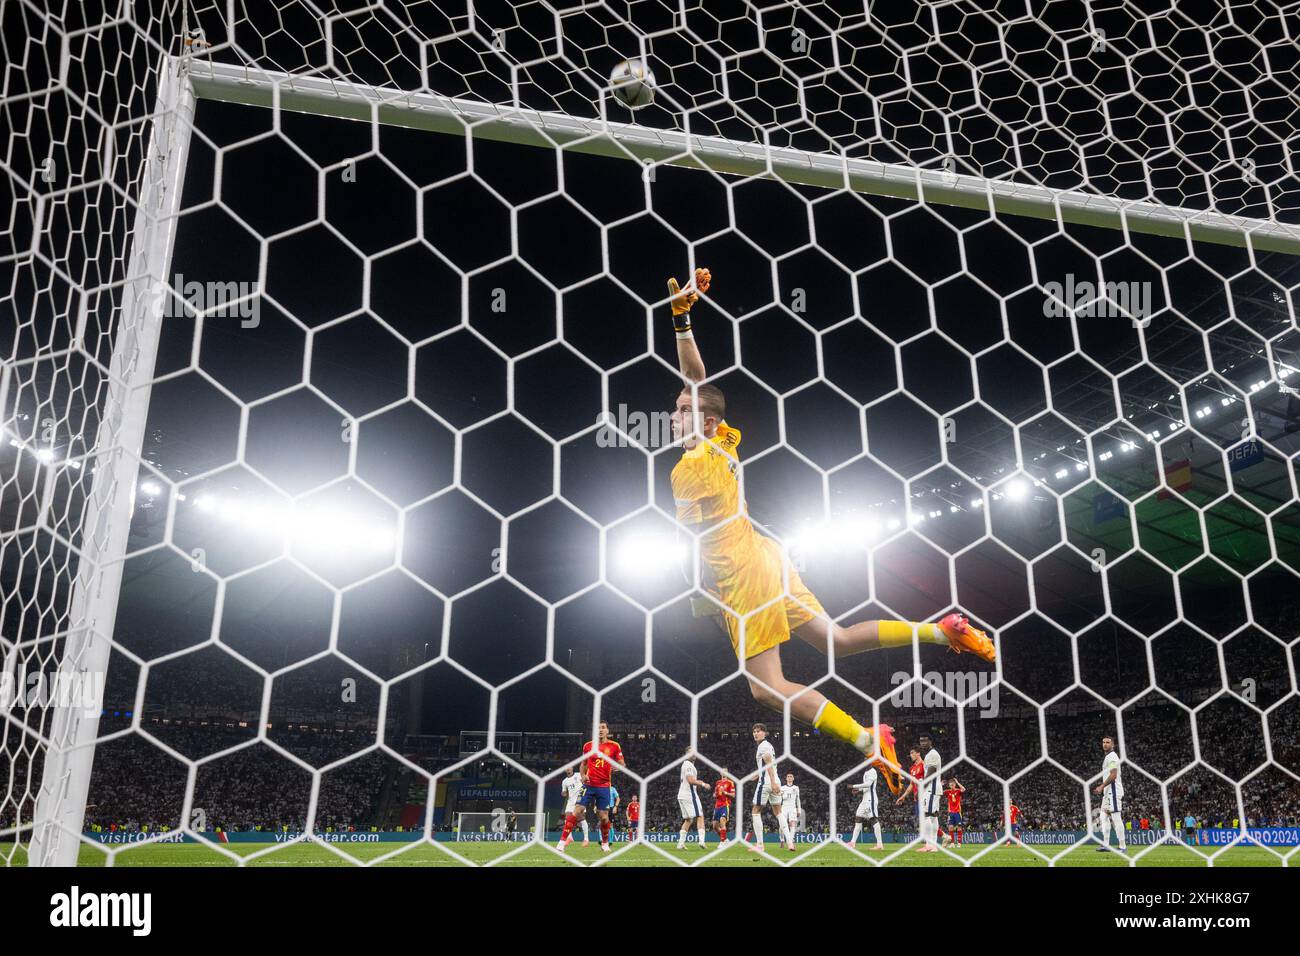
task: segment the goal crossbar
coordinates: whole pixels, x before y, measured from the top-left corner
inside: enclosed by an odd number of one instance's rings
[[[1048,220],[1241,247],[1300,255],[1300,226],[1260,219],[982,177],[972,175],[669,130],[437,95],[195,60],[189,74],[195,97],[329,116],[463,135],[471,127],[475,136],[494,141],[564,149],[587,154],[702,169],[748,177],[765,175],[793,183]]]

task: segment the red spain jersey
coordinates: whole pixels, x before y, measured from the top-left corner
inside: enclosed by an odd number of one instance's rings
[[[627,805],[627,815],[629,820],[634,822],[639,821],[639,816],[640,808],[639,803],[635,798]]]
[[[951,813],[961,813],[962,791],[956,788],[946,789],[945,794],[947,801],[948,811]]]
[[[715,804],[715,808],[725,808],[729,807],[732,800],[735,796],[735,786],[733,782],[729,780],[720,780],[714,785]]]
[[[611,785],[614,761],[620,764],[625,763],[620,745],[612,740],[607,740],[599,745],[598,751],[601,756],[596,756],[586,761],[589,786],[598,787],[607,787]],[[583,745],[583,754],[589,754],[596,748],[593,741],[589,741]]]
[[[1020,809],[1015,805],[1011,805],[1009,809],[1010,817],[1010,821],[1012,825],[1017,824],[1020,813]]]
[[[920,798],[920,782],[925,778],[925,770],[923,761],[917,761],[910,766],[909,773],[917,782],[915,785],[918,801]]]

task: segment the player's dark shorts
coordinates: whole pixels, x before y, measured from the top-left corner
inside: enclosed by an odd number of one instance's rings
[[[727,818],[729,818],[729,805],[725,805],[721,806],[716,806],[713,813],[713,819],[716,820]]]
[[[1018,823],[1011,824],[1012,835],[1018,839],[1019,839],[1022,831],[1022,825]]]
[[[578,803],[585,807],[608,811],[615,805],[611,786],[598,787],[587,785],[579,798]]]
[[[960,812],[950,812],[948,815],[948,820],[949,826],[960,826],[962,823],[962,816]]]

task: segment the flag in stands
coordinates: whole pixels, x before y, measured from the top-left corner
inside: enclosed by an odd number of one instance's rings
[[[1164,481],[1170,490],[1182,492],[1190,489],[1192,485],[1192,467],[1189,459],[1184,459],[1171,463],[1164,471]],[[1162,487],[1157,494],[1157,500],[1164,500],[1170,496],[1170,492]]]

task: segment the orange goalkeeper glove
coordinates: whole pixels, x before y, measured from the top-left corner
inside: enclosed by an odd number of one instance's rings
[[[675,278],[669,278],[667,282],[670,295],[670,301],[675,331],[679,333],[691,332],[690,310],[702,294],[708,291],[711,281],[711,272],[706,268],[696,268],[692,280],[688,282],[686,289],[682,290]]]

